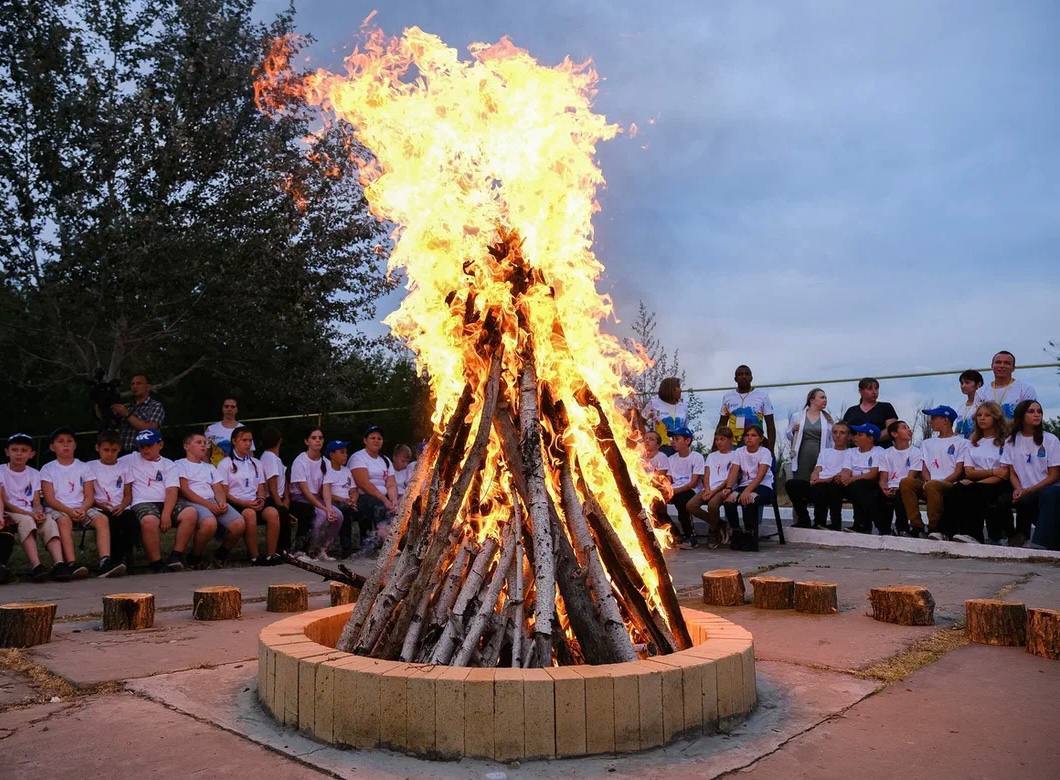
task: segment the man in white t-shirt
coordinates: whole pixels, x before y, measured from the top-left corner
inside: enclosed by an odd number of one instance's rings
[[[675,453],[668,458],[669,467],[668,472],[672,487],[672,494],[669,501],[677,510],[679,527],[675,527],[675,535],[681,538],[681,546],[685,548],[697,547],[697,543],[691,518],[688,511],[688,503],[695,495],[704,475],[705,465],[703,455],[690,449],[693,437],[692,431],[686,427],[680,427],[671,431],[671,442],[675,449]]]
[[[999,404],[1006,419],[1011,422],[1016,405],[1025,400],[1038,400],[1034,386],[1013,377],[1016,364],[1015,356],[1005,349],[995,354],[990,365],[994,376],[993,380],[979,388],[974,397],[975,407],[986,401],[993,401]]]
[[[952,407],[943,405],[922,411],[929,419],[929,424],[935,435],[922,441],[921,448],[923,459],[921,480],[903,479],[899,485],[899,491],[913,532],[923,530],[923,522],[919,508],[919,499],[923,497],[927,505],[928,527],[928,537],[938,540],[945,540],[938,528],[944,513],[944,495],[961,477],[963,470],[963,459],[969,444],[968,440],[956,435],[953,430],[953,423],[959,415]]]
[[[767,438],[766,445],[772,452],[776,439],[774,411],[769,395],[763,391],[752,387],[753,376],[750,367],[741,364],[735,371],[736,390],[725,392],[722,401],[718,426],[728,426],[734,433],[734,443],[738,448],[741,444],[744,430],[752,423],[764,428]]]

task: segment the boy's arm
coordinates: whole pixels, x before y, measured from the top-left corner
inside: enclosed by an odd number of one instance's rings
[[[44,506],[68,515],[72,518],[76,513],[74,509],[58,501],[55,497],[54,487],[51,481],[41,480],[41,491],[43,494],[43,502]]]
[[[858,477],[854,478],[857,480],[861,480],[874,481],[878,479],[879,471],[879,467],[873,467]]]
[[[282,505],[282,499],[279,493],[278,486],[281,475],[275,475],[269,477],[266,482],[268,494],[277,506]]]
[[[82,516],[88,509],[93,508],[95,501],[95,480],[87,480],[84,484],[84,500],[80,508]]]
[[[962,462],[957,462],[953,471],[945,477],[944,481],[951,483],[957,482],[963,474],[964,468]]]
[[[121,501],[114,510],[114,514],[119,514],[124,511],[131,505],[132,489],[131,483],[125,482],[123,486],[123,496]]]
[[[188,502],[203,506],[213,511],[213,507],[210,502],[200,496],[189,489],[188,485],[189,483],[187,477],[179,476],[179,494],[182,499]],[[167,501],[168,499],[168,488],[167,490]]]
[[[216,507],[222,512],[227,506],[228,500],[226,484],[222,481],[215,482],[212,484]]]
[[[172,525],[172,515],[176,505],[180,488],[176,487],[167,487],[165,497],[163,504],[162,516],[160,519],[160,530],[164,532],[169,530]],[[182,478],[181,483],[186,481]]]

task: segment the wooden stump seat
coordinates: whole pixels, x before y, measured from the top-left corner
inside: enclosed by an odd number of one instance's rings
[[[703,590],[703,600],[705,604],[720,606],[739,606],[745,603],[745,585],[740,571],[736,569],[718,569],[705,572],[702,576]]]

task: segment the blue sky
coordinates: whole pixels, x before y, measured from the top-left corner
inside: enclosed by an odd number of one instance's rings
[[[984,366],[997,348],[1011,349],[1022,363],[1047,362],[1046,342],[1060,339],[1058,251],[1060,247],[1060,46],[1060,3],[1031,2],[669,2],[654,10],[645,3],[593,1],[392,2],[379,5],[375,21],[391,35],[415,24],[459,48],[506,34],[545,63],[592,58],[603,80],[595,107],[613,121],[642,128],[638,138],[621,137],[600,147],[600,161],[608,184],[596,222],[597,253],[608,269],[599,286],[614,297],[622,334],[640,299],[658,313],[660,339],[680,352],[690,386],[730,383],[735,364],[747,362],[761,382]],[[361,21],[378,4],[353,0],[303,0],[298,6],[297,27],[319,39],[311,53],[315,64],[337,69]],[[926,401],[957,403],[955,378],[886,382],[882,393],[906,416]],[[1021,374],[1036,386],[1050,416],[1060,415],[1060,379],[1053,368]],[[857,400],[854,386],[828,386],[833,409]],[[779,412],[802,402],[803,389],[773,392]],[[262,18],[286,5],[286,0],[261,0]],[[397,297],[384,301],[383,313],[397,305]]]

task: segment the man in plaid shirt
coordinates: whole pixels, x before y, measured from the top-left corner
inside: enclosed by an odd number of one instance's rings
[[[148,429],[160,429],[165,418],[165,411],[161,402],[151,396],[151,387],[147,375],[140,373],[132,377],[130,387],[133,397],[133,404],[113,404],[111,408],[112,412],[123,419],[120,430],[121,445],[123,453],[136,452],[135,436],[141,431]]]

